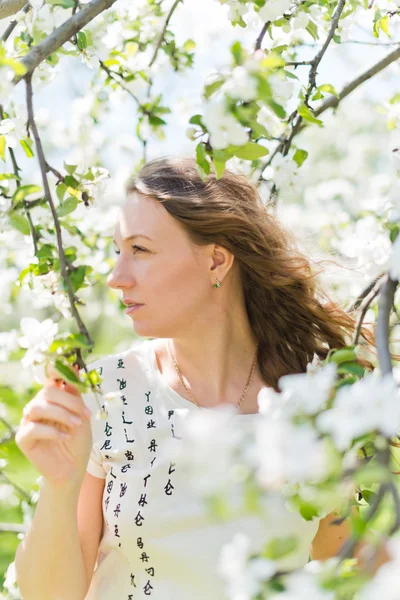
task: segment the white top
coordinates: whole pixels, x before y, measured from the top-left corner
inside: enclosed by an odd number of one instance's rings
[[[108,413],[107,420],[96,419],[97,403],[92,391],[82,396],[92,413],[93,445],[87,468],[92,475],[106,480],[103,497],[103,531],[92,581],[85,600],[136,600],[150,597],[154,600],[222,600],[226,597],[226,584],[217,568],[220,548],[231,541],[236,532],[243,532],[251,538],[251,552],[258,552],[269,537],[286,534],[288,525],[302,536],[297,552],[281,561],[282,568],[293,568],[307,564],[311,541],[318,530],[318,520],[306,521],[298,514],[285,509],[280,495],[267,496],[268,515],[261,517],[250,513],[234,520],[218,521],[210,517],[203,502],[180,472],[179,464],[172,463],[165,451],[174,436],[179,444],[185,417],[192,411],[202,410],[177,393],[169,386],[158,368],[152,339],[134,343],[130,350],[102,358],[90,364],[89,370],[96,368],[105,379],[101,385],[103,393],[118,392],[124,395],[105,404]],[[234,414],[245,426],[261,414]]]

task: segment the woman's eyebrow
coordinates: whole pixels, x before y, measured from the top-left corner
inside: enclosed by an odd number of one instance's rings
[[[123,242],[131,241],[133,239],[140,237],[148,239],[149,241],[153,241],[151,238],[143,234],[133,234],[123,239]],[[115,239],[113,237],[113,242],[116,243],[117,243]]]

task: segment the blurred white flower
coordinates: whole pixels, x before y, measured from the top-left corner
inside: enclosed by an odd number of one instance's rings
[[[292,4],[292,0],[267,0],[264,6],[260,9],[259,14],[260,19],[264,22],[269,21],[273,21],[284,14],[287,10],[288,11]]]
[[[275,100],[281,104],[285,104],[292,97],[295,85],[292,81],[280,76],[277,74],[273,74],[268,78],[268,82],[272,89],[273,95]]]
[[[257,97],[257,82],[255,78],[251,76],[244,66],[236,66],[233,70],[229,78],[220,89],[220,92],[228,94],[231,98],[240,100],[246,102],[253,100]]]
[[[249,8],[248,4],[241,3],[237,0],[220,0],[220,4],[226,4],[229,6],[228,19],[232,21],[237,21],[242,17],[248,12]]]
[[[335,596],[335,591],[332,591],[322,588],[319,582],[318,572],[314,573],[312,569],[313,563],[318,561],[312,561],[305,566],[302,570],[299,570],[290,574],[285,578],[284,583],[286,590],[282,593],[270,595],[268,600],[334,600]]]
[[[349,257],[357,259],[357,268],[363,271],[365,278],[369,280],[379,275],[388,268],[389,261],[392,250],[392,245],[386,231],[385,231],[375,215],[368,215],[358,220],[354,225],[350,223],[344,230],[337,232],[343,237],[336,240],[332,239],[332,244],[338,248],[342,253]]]
[[[317,427],[320,431],[331,435],[338,450],[343,451],[349,448],[353,439],[372,431],[377,430],[387,436],[392,436],[398,434],[400,427],[400,391],[395,381],[390,374],[380,378],[374,371],[350,386],[344,386],[339,389],[334,400],[333,407],[318,415],[316,421]]]
[[[8,118],[0,121],[0,135],[4,136],[7,147],[11,148],[15,148],[18,143],[18,138],[15,129],[16,129],[14,121]]]
[[[20,328],[23,335],[18,340],[19,346],[28,349],[21,362],[23,367],[30,367],[36,362],[41,362],[44,356],[42,352],[46,352],[53,341],[55,336],[58,331],[58,324],[54,323],[52,319],[45,319],[42,323],[35,318],[25,317],[20,320]]]
[[[263,388],[258,395],[258,400],[261,412],[267,415],[277,409],[287,418],[297,415],[313,415],[319,412],[325,408],[332,388],[334,385],[336,377],[336,363],[329,363],[314,372],[310,370],[310,372],[298,374],[291,374],[283,376],[279,379],[278,383],[281,393],[277,393],[271,388]]]
[[[249,560],[250,554],[250,540],[248,536],[242,532],[238,532],[234,536],[231,542],[223,546],[221,550],[218,566],[218,570],[226,582],[227,597],[231,600],[250,600],[261,591],[260,583],[269,578],[277,571],[276,561],[260,558]]]
[[[287,483],[295,483],[316,482],[328,477],[331,468],[328,451],[325,439],[319,439],[319,435],[310,424],[304,424],[300,426],[294,425],[277,413],[269,417],[265,417],[256,424],[256,452],[259,459],[259,467],[257,471],[257,479],[263,488],[281,489]]]
[[[226,111],[224,99],[221,100],[205,102],[205,104],[203,120],[210,134],[210,141],[212,146],[217,149],[223,149],[231,144],[240,146],[245,144],[248,140],[248,134],[232,114]]]
[[[308,14],[303,11],[299,11],[296,16],[292,19],[291,20],[292,25],[294,30],[300,29],[304,29],[308,26],[309,18]]]

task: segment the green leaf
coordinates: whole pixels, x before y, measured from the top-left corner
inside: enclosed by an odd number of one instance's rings
[[[193,39],[189,39],[184,43],[183,48],[183,49],[185,52],[189,52],[195,49],[196,47],[196,43]]]
[[[224,84],[224,80],[217,80],[212,83],[205,86],[204,95],[205,99],[209,99],[212,94],[216,91]]]
[[[314,40],[318,40],[319,38],[318,33],[318,29],[316,25],[313,21],[309,20],[308,24],[306,28],[306,31],[312,36]]]
[[[0,58],[0,66],[8,66],[13,69],[16,75],[18,76],[22,76],[26,74],[27,70],[27,69],[24,64],[14,59],[6,57],[2,58]]]
[[[33,144],[31,139],[27,137],[25,137],[19,141],[24,151],[28,158],[32,158],[34,155],[34,153],[32,149],[32,144]]]
[[[314,117],[312,113],[308,107],[303,103],[301,103],[297,109],[300,116],[304,119],[309,122],[314,123],[322,127],[324,123],[320,120]]]
[[[9,219],[9,224],[20,232],[25,235],[30,235],[30,228],[28,220],[24,216],[20,214],[16,214],[16,210],[14,212],[15,214],[12,214]]]
[[[67,164],[64,160],[64,168],[67,172],[69,175],[73,175],[75,172],[77,168],[77,165],[71,165]]]
[[[334,362],[338,364],[345,362],[354,361],[358,358],[354,349],[346,348],[335,351],[329,358],[329,362]]]
[[[85,33],[83,31],[79,31],[77,34],[77,43],[79,48],[82,49],[84,49],[88,46],[87,41]]]
[[[68,383],[69,383],[75,387],[80,391],[86,391],[86,386],[81,382],[79,377],[77,373],[68,365],[66,365],[60,360],[57,358],[52,366],[60,376]],[[45,372],[47,377],[47,366],[46,364]]]
[[[56,212],[59,217],[65,216],[65,215],[69,214],[75,210],[78,204],[78,202],[77,198],[73,197],[69,197],[57,208]]]
[[[152,115],[150,116],[149,117],[149,124],[155,127],[168,124],[165,121],[159,117]]]
[[[245,57],[244,56],[243,50],[240,42],[236,40],[231,47],[231,52],[234,58],[237,65],[241,65],[243,62]]]
[[[293,160],[298,164],[296,165],[301,166],[307,158],[308,156],[308,152],[305,150],[301,149],[297,149],[293,157]]]
[[[71,188],[76,189],[79,187],[79,182],[71,175],[67,175],[64,180],[66,185]]]
[[[396,224],[394,226],[393,224],[390,230],[390,240],[393,244],[397,237],[397,234],[398,236],[400,230],[400,226]]]
[[[70,8],[74,8],[75,4],[76,3],[72,0],[46,0],[46,4],[61,6],[61,7],[66,9]]]
[[[58,348],[62,348],[63,350],[67,350],[75,348],[89,348],[92,346],[88,342],[86,337],[82,334],[72,334],[65,338],[59,339],[53,341],[49,348],[49,352],[56,352]]]
[[[331,94],[338,98],[339,98],[339,95],[335,88],[332,84],[326,83],[328,84],[326,84],[321,85],[316,88],[322,92],[330,93]]]
[[[340,365],[337,369],[337,373],[341,374],[350,373],[357,376],[362,377],[364,376],[365,370],[360,364],[352,362],[344,362],[340,364]]]
[[[278,538],[278,537],[271,539],[266,545],[262,553],[262,557],[272,560],[277,560],[289,554],[295,550],[298,544],[296,536],[288,536],[286,537]]]
[[[18,176],[12,173],[5,173],[1,174],[0,172],[0,180],[9,180],[13,179],[20,180],[22,179]]]
[[[210,164],[207,159],[206,151],[205,146],[204,144],[200,142],[197,146],[196,149],[196,160],[197,164],[201,167],[205,174],[208,175],[210,174]]]
[[[200,115],[198,114],[191,117],[191,118],[189,121],[190,124],[195,124],[200,126],[204,128],[204,126],[202,122],[202,115]]]
[[[37,251],[36,256],[39,258],[52,258],[53,256],[53,246],[50,244],[45,244]]]
[[[6,144],[6,140],[5,136],[0,136],[0,156],[5,163],[5,156]]]
[[[255,160],[264,156],[270,153],[268,149],[256,143],[252,142],[249,142],[241,147],[237,147],[234,151],[234,155],[242,159],[251,160]]]
[[[367,489],[363,489],[361,492],[363,497],[365,501],[369,504],[373,503],[376,497],[377,496],[375,492],[372,491]]]
[[[284,119],[287,117],[286,112],[282,106],[277,103],[272,99],[268,100],[267,101],[267,102],[270,107],[273,111],[279,118]]]
[[[11,199],[12,204],[16,204],[20,202],[24,199],[31,194],[37,193],[41,191],[41,187],[36,185],[30,184],[27,185],[21,186],[17,188],[13,195],[12,200]]]
[[[58,198],[61,203],[67,190],[67,185],[64,184],[66,183],[61,182],[57,185],[56,189],[56,193]]]
[[[220,179],[224,173],[226,162],[220,162],[213,158],[213,163],[215,170],[217,179]]]
[[[71,272],[69,277],[72,287],[74,293],[76,293],[81,287],[84,282],[84,280],[87,268],[85,265],[81,265]]]

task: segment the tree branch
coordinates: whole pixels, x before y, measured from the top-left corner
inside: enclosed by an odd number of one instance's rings
[[[13,15],[23,8],[26,3],[26,0],[0,0],[0,20],[8,17]]]
[[[332,40],[340,19],[340,17],[343,11],[346,0],[339,0],[334,13],[332,17],[332,20],[328,35],[321,49],[317,54],[312,61],[312,65],[310,70],[309,79],[309,83],[307,91],[305,98],[305,104],[307,104],[312,91],[315,86],[316,80],[317,70],[320,63],[329,45]]]
[[[31,51],[20,61],[27,68],[27,74],[31,73],[37,66],[65,43],[98,15],[112,6],[117,0],[92,0],[90,3],[86,4],[82,10],[72,16],[43,40],[33,47]],[[16,76],[13,83],[18,83],[24,76]]]
[[[267,21],[263,26],[263,27],[258,37],[257,37],[254,49],[254,51],[261,49],[262,42],[266,33],[267,33],[269,26],[271,25],[271,21]]]
[[[157,57],[158,53],[159,50],[164,39],[165,34],[169,23],[172,16],[177,7],[180,2],[183,2],[183,0],[175,0],[174,4],[172,6],[168,15],[162,31],[158,41],[157,44],[154,54],[149,64],[150,68],[154,63]]]
[[[339,97],[332,96],[323,101],[321,105],[314,110],[314,116],[318,116],[324,112],[329,108],[336,108],[340,101],[346,97],[363,83],[377,74],[391,64],[400,58],[400,46],[398,48],[379,61],[351,82],[345,86],[339,94]]]
[[[10,22],[9,26],[6,29],[1,37],[1,41],[5,42],[8,39],[18,23],[18,22],[15,18],[14,20]],[[26,14],[28,12],[31,7],[29,2],[24,6],[23,11]]]
[[[400,58],[400,47],[399,47],[384,58],[376,63],[355,79],[344,87],[337,97],[331,96],[322,102],[313,112],[314,116],[317,117],[330,108],[336,108],[341,101],[366,81],[379,73],[392,63]],[[270,165],[274,157],[277,153],[281,152],[287,142],[287,138],[284,138],[273,151],[268,160],[262,167],[262,171],[260,176],[259,181],[263,181],[262,174],[266,167]],[[292,136],[290,141],[309,124],[303,121],[301,125]]]
[[[389,274],[387,274],[384,279],[381,289],[379,300],[376,333],[376,343],[381,371],[382,376],[392,373],[389,333],[389,323],[391,308],[393,304],[394,297],[398,282],[390,278]]]
[[[28,115],[28,125],[32,130],[36,145],[43,184],[46,199],[50,207],[53,217],[56,233],[60,262],[60,272],[66,286],[72,314],[78,324],[79,330],[86,338],[89,344],[93,346],[93,342],[83,322],[75,305],[74,298],[74,294],[69,277],[68,271],[71,270],[65,255],[63,246],[61,229],[51,193],[47,177],[48,164],[45,158],[39,134],[34,117],[33,105],[32,74],[29,74],[25,77],[26,81],[26,96]]]

